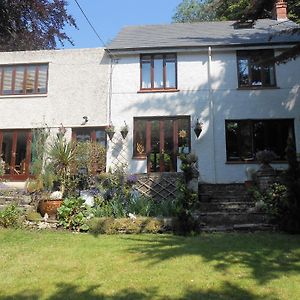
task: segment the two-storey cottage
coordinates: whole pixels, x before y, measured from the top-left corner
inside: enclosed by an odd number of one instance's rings
[[[127,162],[131,173],[161,172],[178,171],[180,162],[177,155],[182,151],[195,153],[198,157],[200,182],[219,183],[244,182],[248,168],[257,169],[256,153],[260,150],[268,149],[277,153],[276,169],[286,168],[285,148],[288,135],[295,139],[298,153],[300,150],[300,58],[277,66],[271,59],[300,41],[300,35],[291,35],[281,31],[298,25],[286,19],[286,7],[278,6],[280,19],[264,19],[254,22],[238,23],[231,21],[125,27],[108,46],[109,53],[113,56],[112,81],[112,95],[109,109],[110,121],[119,128],[125,120],[130,129],[126,141],[116,138],[109,142],[108,153],[108,164]],[[199,127],[200,122],[202,131],[198,138],[194,132],[195,127]]]
[[[31,128],[47,127],[55,134],[60,127],[64,126],[67,137],[81,140],[90,139],[96,140],[102,143],[107,143],[104,129],[107,123],[107,107],[109,75],[109,61],[103,49],[81,49],[75,50],[28,51],[18,52],[0,52],[0,151],[4,166],[4,179],[23,181],[30,176],[30,170],[32,135]]]

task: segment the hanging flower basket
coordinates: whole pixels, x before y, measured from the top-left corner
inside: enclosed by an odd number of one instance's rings
[[[196,136],[198,139],[202,131],[202,127],[203,123],[199,122],[198,118],[197,120],[194,128],[194,131],[196,135]]]
[[[112,140],[113,137],[115,133],[115,129],[113,125],[109,125],[105,130],[105,131],[107,134],[110,140]]]
[[[127,136],[128,134],[128,126],[124,120],[124,124],[126,124],[122,127],[120,132],[124,140]]]

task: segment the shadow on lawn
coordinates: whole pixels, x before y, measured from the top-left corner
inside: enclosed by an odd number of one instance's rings
[[[236,234],[210,234],[200,235],[196,237],[164,236],[160,236],[156,239],[144,237],[143,238],[126,236],[125,238],[134,241],[134,245],[128,249],[129,252],[146,254],[138,259],[149,261],[149,264],[153,264],[176,257],[182,257],[186,255],[198,255],[206,262],[212,262],[212,264],[217,271],[226,273],[227,269],[236,264],[249,269],[251,273],[251,278],[255,279],[258,283],[263,284],[270,280],[289,274],[300,274],[300,236],[294,235],[263,233],[256,234],[250,233]]]
[[[44,298],[41,291],[33,292],[24,291],[24,292],[5,297],[0,297],[1,300],[37,300],[41,298],[48,300],[102,300],[150,300],[154,299],[175,300],[220,300],[218,299],[227,300],[277,300],[279,299],[272,296],[263,295],[261,296],[255,295],[239,287],[233,285],[229,283],[225,283],[222,289],[214,290],[211,289],[206,291],[196,290],[187,290],[182,297],[169,297],[165,295],[163,296],[159,296],[156,288],[146,290],[141,292],[127,289],[119,291],[113,295],[107,295],[95,292],[100,286],[91,286],[85,290],[79,289],[81,288],[75,285],[65,284],[62,283],[57,286],[58,290],[52,295],[47,298]]]

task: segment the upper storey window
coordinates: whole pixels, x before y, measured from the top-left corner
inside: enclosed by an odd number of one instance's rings
[[[274,57],[274,50],[252,50],[250,51],[237,51],[238,77],[239,83],[239,87],[276,87],[275,70],[274,63],[268,62],[270,58]]]
[[[171,90],[177,88],[177,61],[176,54],[156,54],[154,55],[141,55],[140,59],[141,75],[141,85],[140,83],[141,90]]]
[[[48,64],[30,64],[26,65],[0,65],[0,95],[22,95],[43,94],[47,93],[48,69]]]

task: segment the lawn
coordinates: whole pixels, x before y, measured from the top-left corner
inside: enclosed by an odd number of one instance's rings
[[[36,232],[0,229],[0,299],[34,300],[39,299],[53,300],[58,299],[106,299],[110,300],[125,299],[170,299],[174,300],[185,299],[228,299],[232,300],[237,299],[245,300],[252,299],[290,299],[300,299],[300,236],[275,233],[246,233],[204,234],[193,237],[180,237],[172,235],[119,235],[113,236],[101,235],[77,234],[66,232]]]

